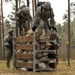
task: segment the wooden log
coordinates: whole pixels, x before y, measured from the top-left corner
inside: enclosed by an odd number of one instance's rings
[[[16,67],[19,68],[33,68],[33,63],[30,63],[17,61],[16,63]]]
[[[29,42],[33,41],[33,36],[18,36],[20,37],[16,37],[16,42]]]
[[[33,44],[16,44],[16,50],[24,50],[29,51],[33,51]],[[36,46],[36,49],[40,50],[40,45],[38,43]]]
[[[26,45],[28,44],[17,44],[16,46],[16,50],[25,50],[23,49],[31,51],[33,50],[33,45],[32,44]]]
[[[19,59],[25,60],[23,59],[32,60],[33,58],[33,54],[16,54],[16,58]]]

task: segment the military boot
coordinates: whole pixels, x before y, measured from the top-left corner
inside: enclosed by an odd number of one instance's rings
[[[52,45],[49,41],[48,37],[46,40],[46,47],[51,47]]]
[[[36,40],[39,40],[39,35],[40,34],[36,33]]]
[[[7,60],[6,65],[7,63],[7,68],[10,68],[10,60]]]
[[[10,68],[10,64],[7,64],[7,68]]]

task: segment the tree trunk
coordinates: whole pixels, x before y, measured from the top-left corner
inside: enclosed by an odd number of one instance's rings
[[[3,17],[4,19],[3,14],[3,2],[2,1],[4,0],[1,0],[1,7],[2,19],[2,34],[1,32],[2,36],[2,58],[5,59],[5,53],[3,40],[4,38],[4,24]]]

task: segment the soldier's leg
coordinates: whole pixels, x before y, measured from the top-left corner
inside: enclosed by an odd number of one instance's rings
[[[44,27],[45,32],[46,36],[46,47],[51,47],[52,45],[50,42],[50,31],[47,25],[47,22],[45,22]]]
[[[22,32],[21,28],[21,24],[19,27],[20,34],[21,36],[21,30]]]
[[[40,19],[40,24],[38,25],[38,29],[37,30],[40,37],[43,33],[44,25],[44,21]]]
[[[26,21],[26,33],[29,29],[30,31],[30,22],[28,21]]]
[[[25,24],[24,22],[24,28],[25,36],[27,32],[30,28],[29,27],[31,26],[27,25],[30,23],[26,22]]]
[[[44,25],[44,21],[41,19],[39,19],[39,23],[37,27],[36,34],[36,39],[39,40],[41,35],[43,34]]]
[[[6,62],[7,68],[10,68],[10,58],[6,58]]]
[[[45,22],[44,27],[45,33],[48,37],[50,34],[50,30],[48,26],[47,27],[47,22]]]
[[[5,53],[6,60],[6,64],[7,68],[10,68],[10,64],[11,52],[9,48],[6,48]]]
[[[56,66],[58,63],[58,50],[56,50]]]
[[[38,27],[38,33],[40,37],[43,33],[43,29],[45,29],[45,33],[48,34],[49,30],[48,32],[48,27],[45,26],[45,22],[44,21],[40,19],[40,23]],[[49,43],[49,37],[47,35],[46,42],[46,47],[50,47],[52,44]]]

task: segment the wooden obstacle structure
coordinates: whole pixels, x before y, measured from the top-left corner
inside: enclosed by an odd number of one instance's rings
[[[20,68],[32,69],[35,73],[37,71],[41,71],[46,70],[44,71],[48,70],[52,70],[51,69],[55,70],[56,68],[56,50],[43,49],[42,51],[41,46],[42,44],[41,43],[43,42],[45,43],[45,40],[40,41],[38,42],[38,40],[36,40],[36,34],[34,31],[34,35],[30,36],[19,36],[15,38],[14,39],[14,55],[13,53],[14,59],[14,65],[13,63],[14,69],[22,69]],[[40,53],[42,55],[42,53],[46,53],[44,54],[49,53],[50,55],[49,59],[47,55],[45,56],[47,57],[43,56],[42,57],[42,58],[37,57],[39,56]],[[45,63],[46,65],[46,62],[49,62],[49,64],[43,68],[42,68],[38,65],[41,63]],[[40,44],[39,42],[40,42],[41,42]]]
[[[53,49],[45,48],[46,39],[44,40],[37,40],[36,38],[36,34],[34,31],[34,35],[30,36],[19,36],[17,24],[16,25],[16,38],[14,38],[14,46],[13,50],[14,54],[13,53],[14,58],[13,61],[14,59],[13,65],[14,69],[21,69],[22,68],[31,69],[34,71],[32,72],[41,71],[45,71],[49,70],[50,72],[51,69],[55,70],[56,68],[56,64],[57,64],[56,60],[57,56],[57,50],[55,49],[51,50]],[[36,10],[37,5],[36,4],[40,1],[38,0],[32,0],[32,8],[33,18]],[[29,7],[30,0],[27,0],[27,4]],[[44,65],[42,68],[41,63],[45,64]]]

